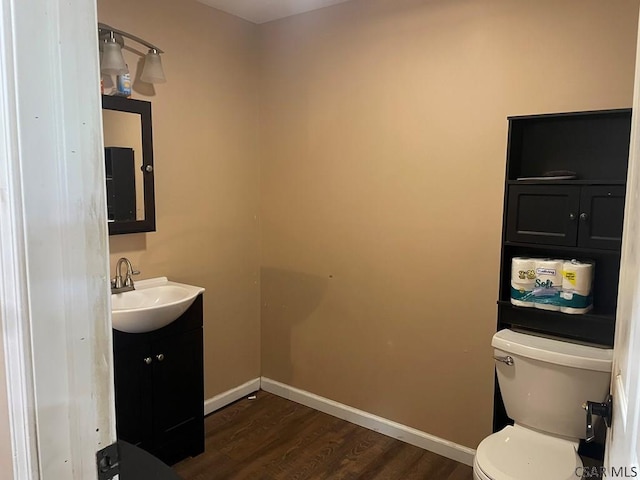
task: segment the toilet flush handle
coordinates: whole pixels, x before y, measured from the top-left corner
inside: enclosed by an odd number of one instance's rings
[[[592,417],[594,415],[601,416],[604,420],[606,426],[610,428],[612,417],[612,396],[609,394],[605,402],[597,402],[587,401],[582,406],[586,413],[586,430],[585,441],[588,443],[594,440],[595,436]]]
[[[506,356],[494,356],[493,358],[497,361],[504,363],[509,366],[513,366],[514,364],[514,362],[513,357],[512,357],[508,355]]]

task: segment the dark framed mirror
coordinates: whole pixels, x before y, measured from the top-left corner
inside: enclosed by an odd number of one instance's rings
[[[132,233],[149,232],[155,231],[154,169],[153,152],[151,103],[123,97],[102,95],[103,128],[105,155],[109,235]]]

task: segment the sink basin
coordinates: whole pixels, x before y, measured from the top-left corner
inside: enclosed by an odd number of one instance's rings
[[[114,329],[128,333],[144,333],[159,329],[173,322],[189,308],[199,294],[204,292],[205,288],[169,281],[166,276],[135,282],[135,290],[111,295],[112,323]]]

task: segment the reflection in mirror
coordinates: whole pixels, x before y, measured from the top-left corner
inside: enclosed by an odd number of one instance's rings
[[[138,166],[142,166],[142,132],[139,114],[103,109],[103,121],[105,154],[107,177],[107,193],[108,217],[109,221],[121,221],[144,220],[144,205],[143,172]]]
[[[105,161],[109,230],[110,234],[133,233],[155,231],[155,215],[153,173],[153,152],[151,128],[151,103],[142,101],[119,97],[103,96],[103,130],[105,150]]]
[[[127,147],[105,147],[107,210],[107,217],[109,222],[136,221],[136,191],[134,161],[134,150]]]

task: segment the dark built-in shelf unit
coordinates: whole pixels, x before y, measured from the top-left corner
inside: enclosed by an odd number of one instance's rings
[[[631,124],[631,109],[610,110],[510,117],[508,138],[497,329],[516,328],[562,337],[570,341],[587,342],[604,346],[613,346],[625,194]],[[510,301],[511,273],[511,259],[518,256],[587,259],[595,260],[594,285],[593,289],[594,307],[589,313],[580,315],[513,306]],[[494,409],[494,432],[509,423],[496,381]],[[577,174],[577,179],[540,180],[546,172],[571,171]]]

